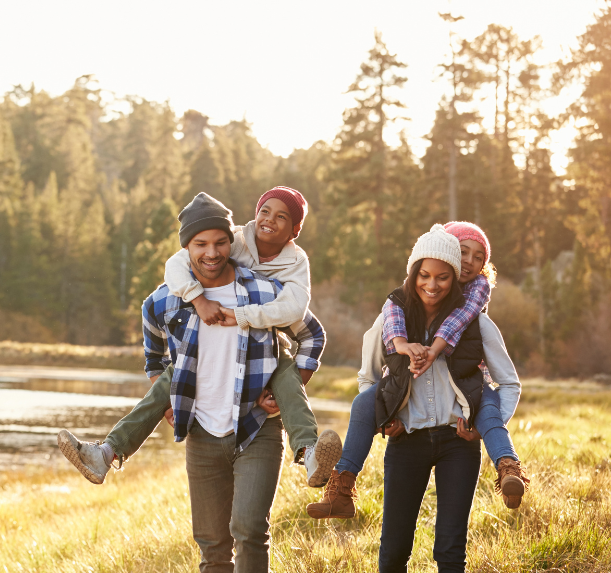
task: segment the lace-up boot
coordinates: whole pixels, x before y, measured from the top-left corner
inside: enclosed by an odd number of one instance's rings
[[[503,500],[507,508],[516,509],[520,506],[523,494],[528,490],[530,481],[526,476],[525,471],[520,462],[510,458],[502,458],[499,462],[497,470],[498,476],[495,482],[495,491],[503,496]]]
[[[357,496],[355,485],[356,477],[353,473],[346,471],[338,472],[334,469],[325,490],[323,498],[320,502],[308,504],[306,509],[309,516],[316,519],[331,518],[352,518],[355,514],[355,509],[354,500]]]

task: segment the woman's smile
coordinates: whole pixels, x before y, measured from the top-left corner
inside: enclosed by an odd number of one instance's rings
[[[439,291],[435,292],[430,291],[426,289],[422,288],[423,292],[429,297],[433,298],[438,296],[439,295]]]
[[[449,293],[453,283],[454,277],[454,272],[451,266],[447,263],[437,259],[428,258],[423,260],[417,272],[416,278],[415,289],[425,308],[425,311],[430,319],[434,316],[445,298]]]

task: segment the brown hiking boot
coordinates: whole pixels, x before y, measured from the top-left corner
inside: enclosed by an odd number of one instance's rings
[[[498,476],[495,482],[495,491],[503,496],[503,500],[507,508],[516,509],[520,506],[522,497],[528,489],[530,481],[526,476],[524,469],[519,461],[514,460],[510,458],[502,458],[499,463],[497,470]]]
[[[315,519],[332,518],[352,518],[355,514],[355,509],[354,500],[357,495],[355,485],[356,477],[353,473],[346,471],[339,473],[334,468],[325,490],[323,498],[320,502],[308,504],[306,509],[309,516]]]

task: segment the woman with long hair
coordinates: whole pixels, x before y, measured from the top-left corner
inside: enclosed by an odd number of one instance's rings
[[[437,510],[434,556],[440,572],[465,571],[468,520],[480,468],[480,441],[460,438],[470,433],[480,404],[484,382],[479,365],[484,358],[494,380],[498,383],[506,423],[515,410],[520,392],[520,384],[497,327],[485,314],[481,314],[464,331],[451,356],[439,355],[421,376],[415,377],[409,374],[410,356],[386,355],[382,339],[383,315],[379,316],[373,326],[364,336],[363,365],[359,373],[360,398],[362,414],[352,409],[349,432],[371,435],[377,424],[371,413],[373,401],[380,421],[380,412],[388,414],[389,424],[385,431],[390,437],[385,456],[384,511],[379,563],[381,573],[406,571],[411,552],[418,514],[433,466],[435,470]],[[441,225],[436,225],[418,240],[408,261],[406,282],[388,297],[403,310],[409,342],[429,347],[439,327],[453,310],[462,306],[464,299],[458,282],[461,274],[461,249],[458,239],[445,231]],[[325,495],[327,506],[334,505],[334,515],[345,506],[353,511],[354,480],[356,476],[349,471],[334,472]],[[351,449],[348,436],[342,461],[362,466],[362,452],[368,451],[372,437]],[[307,510],[311,516],[315,510],[325,511],[325,499]]]

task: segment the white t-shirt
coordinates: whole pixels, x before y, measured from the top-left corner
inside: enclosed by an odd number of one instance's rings
[[[228,327],[217,325],[209,326],[200,320],[198,339],[198,355],[195,410],[196,419],[205,430],[214,436],[222,437],[233,433],[233,419],[232,415],[235,383],[235,371],[238,341],[237,326]],[[220,302],[222,306],[232,309],[237,307],[237,299],[235,291],[235,281],[226,286],[204,289],[204,294],[207,299]]]

